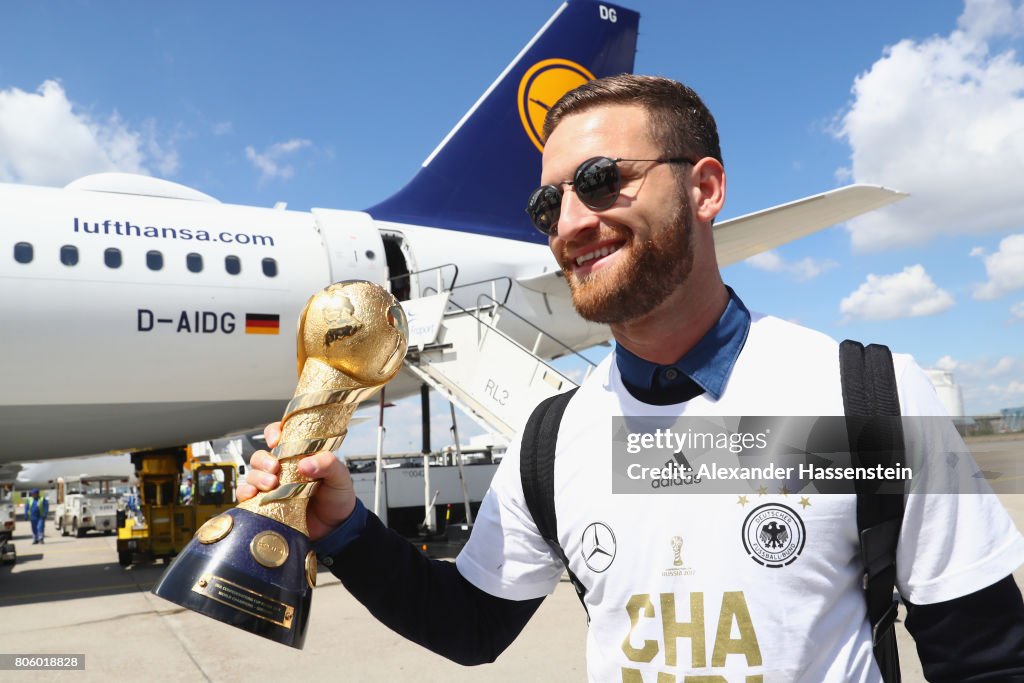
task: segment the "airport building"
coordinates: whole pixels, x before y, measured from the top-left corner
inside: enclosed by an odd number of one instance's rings
[[[1024,406],[1019,407],[1002,409],[1001,431],[1006,432],[1017,432],[1024,431]]]

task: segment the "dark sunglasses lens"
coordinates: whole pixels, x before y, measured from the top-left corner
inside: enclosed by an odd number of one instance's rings
[[[617,199],[620,188],[620,177],[617,165],[612,159],[605,157],[595,157],[584,162],[578,169],[574,179],[573,187],[577,195],[585,205],[595,210],[602,210],[611,207]]]
[[[553,234],[559,216],[562,196],[561,190],[553,185],[546,185],[535,190],[528,201],[527,212],[534,226],[545,235]]]

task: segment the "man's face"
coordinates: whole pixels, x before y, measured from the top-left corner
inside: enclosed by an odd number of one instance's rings
[[[618,163],[623,185],[614,206],[598,212],[584,206],[569,186],[562,186],[564,193],[556,235],[548,242],[571,287],[574,305],[581,316],[595,322],[618,324],[648,314],[685,283],[693,265],[692,220],[686,197],[672,165],[625,161]],[[571,179],[580,163],[594,156],[631,159],[655,159],[679,155],[681,150],[661,149],[649,136],[646,112],[638,106],[614,105],[590,110],[564,118],[547,141],[543,157],[542,184],[558,184]]]

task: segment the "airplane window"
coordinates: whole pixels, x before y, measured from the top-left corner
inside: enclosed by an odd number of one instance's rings
[[[68,266],[73,266],[77,264],[79,259],[78,251],[76,247],[72,245],[65,245],[61,247],[60,254],[60,259],[62,264]]]
[[[107,248],[104,253],[104,261],[106,266],[113,269],[119,268],[122,264],[122,255],[119,249],[115,248]]]
[[[149,270],[158,271],[162,269],[164,264],[162,253],[156,250],[152,250],[146,253],[146,263]]]
[[[238,275],[241,270],[241,266],[240,259],[236,256],[230,255],[225,258],[225,267],[227,272],[232,275]]]
[[[14,249],[14,254],[15,260],[19,263],[25,264],[30,263],[33,259],[33,248],[32,244],[25,242],[20,242],[15,244]]]
[[[268,277],[276,277],[277,273],[277,267],[276,260],[272,258],[264,258],[262,262],[262,267],[264,275]]]
[[[197,273],[201,272],[203,268],[203,263],[202,256],[199,254],[194,252],[188,254],[186,258],[187,267],[190,272]]]

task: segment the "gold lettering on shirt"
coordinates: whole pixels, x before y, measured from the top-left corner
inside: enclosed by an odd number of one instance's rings
[[[676,621],[675,595],[671,593],[664,593],[660,595],[665,651],[665,661],[668,666],[677,666],[677,638],[689,638],[691,642],[691,666],[695,668],[702,668],[706,666],[706,644],[704,622],[704,594],[700,592],[691,592],[690,597],[690,622],[684,622]]]
[[[724,667],[728,654],[741,654],[745,656],[748,666],[759,666],[763,663],[758,641],[743,591],[724,592],[712,657],[712,667]],[[731,637],[733,621],[738,625],[739,637],[735,639]]]
[[[645,683],[642,673],[637,669],[623,667],[621,671],[622,677],[622,683]],[[677,681],[675,674],[664,672],[658,672],[656,683],[676,683]]]
[[[636,648],[631,644],[632,636],[638,625],[641,615],[646,618],[654,618],[654,607],[648,594],[632,595],[628,602],[626,608],[631,624],[629,632],[623,642],[622,650],[630,661],[650,663],[659,651],[658,642],[654,640],[645,640],[642,648]],[[623,669],[624,682],[627,669]]]
[[[641,648],[633,645],[641,619],[658,619],[651,594],[638,594],[631,596],[625,608],[630,620],[629,632],[622,643],[622,651],[631,662],[650,664],[661,651],[664,655],[664,667],[707,670],[707,639],[705,630],[704,592],[690,592],[689,597],[689,621],[677,621],[676,596],[673,592],[658,595],[662,630],[661,640],[644,640]],[[711,658],[711,668],[726,669],[728,655],[743,655],[749,668],[762,666],[763,660],[757,636],[743,591],[723,592]],[[659,670],[656,680],[646,678],[640,668],[621,667],[622,683],[729,683],[734,680],[722,675],[710,674],[682,674]],[[679,665],[677,640],[689,637],[691,645],[690,662]],[[747,674],[743,679],[745,683],[763,683],[763,674]],[[733,638],[734,624],[738,636]],[[655,671],[647,671],[648,677]]]
[[[686,675],[681,679],[681,683],[729,683],[728,678],[718,675]],[[641,672],[637,669],[624,667],[621,669],[622,683],[645,683],[645,680]],[[676,683],[677,681],[675,674],[664,672],[658,672],[657,676],[656,683]],[[749,675],[744,678],[745,683],[764,683],[763,675],[758,674],[756,675]]]

